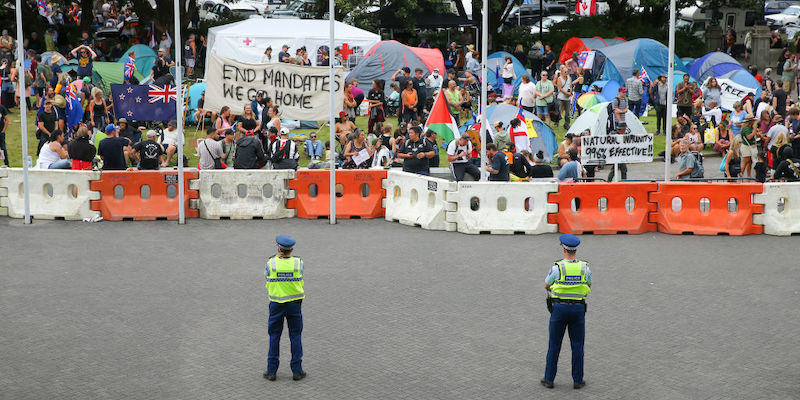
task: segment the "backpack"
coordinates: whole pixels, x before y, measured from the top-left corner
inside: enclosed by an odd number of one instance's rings
[[[701,153],[697,152],[691,152],[692,156],[695,161],[695,165],[692,169],[690,174],[690,178],[704,178],[703,157]]]

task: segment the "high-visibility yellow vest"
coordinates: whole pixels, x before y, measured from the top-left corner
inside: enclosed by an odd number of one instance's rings
[[[588,284],[587,277],[587,262],[579,260],[562,260],[555,263],[558,267],[560,272],[558,278],[550,285],[551,297],[561,299],[584,300],[591,290]]]
[[[267,282],[265,286],[269,293],[269,300],[273,302],[283,303],[298,300],[304,298],[304,288],[303,272],[301,268],[301,259],[297,257],[282,258],[276,255],[268,260],[265,272],[265,277]]]

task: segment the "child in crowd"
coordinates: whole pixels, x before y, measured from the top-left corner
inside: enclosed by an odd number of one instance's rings
[[[757,154],[757,161],[754,167],[755,174],[755,178],[757,182],[763,183],[767,180],[768,172],[766,154],[762,151]]]

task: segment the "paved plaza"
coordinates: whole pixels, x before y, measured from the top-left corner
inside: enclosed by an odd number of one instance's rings
[[[554,390],[545,389],[538,383],[544,372],[548,321],[542,280],[560,252],[556,235],[495,236],[426,231],[380,220],[346,220],[333,227],[320,220],[234,221],[190,220],[184,227],[169,221],[102,223],[39,221],[26,228],[21,220],[0,218],[0,399],[654,399],[797,399],[800,395],[800,268],[797,258],[798,238],[673,236],[658,234],[623,236],[584,236],[578,255],[590,261],[594,283],[587,314],[586,387],[579,391],[571,389],[569,346],[566,337]],[[283,232],[298,239],[296,254],[305,259],[306,293],[304,312],[305,381],[291,381],[287,334],[283,341],[281,365],[276,383],[264,380],[266,345],[266,306],[263,271],[266,258],[275,252],[274,237]]]

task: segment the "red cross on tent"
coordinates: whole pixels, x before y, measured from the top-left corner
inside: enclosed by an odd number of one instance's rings
[[[245,45],[246,46],[251,46],[249,45],[253,42],[252,41],[249,37],[246,37],[243,41],[243,42]]]
[[[353,50],[349,47],[347,43],[344,43],[340,51],[343,60],[347,60],[352,53],[353,55]]]

